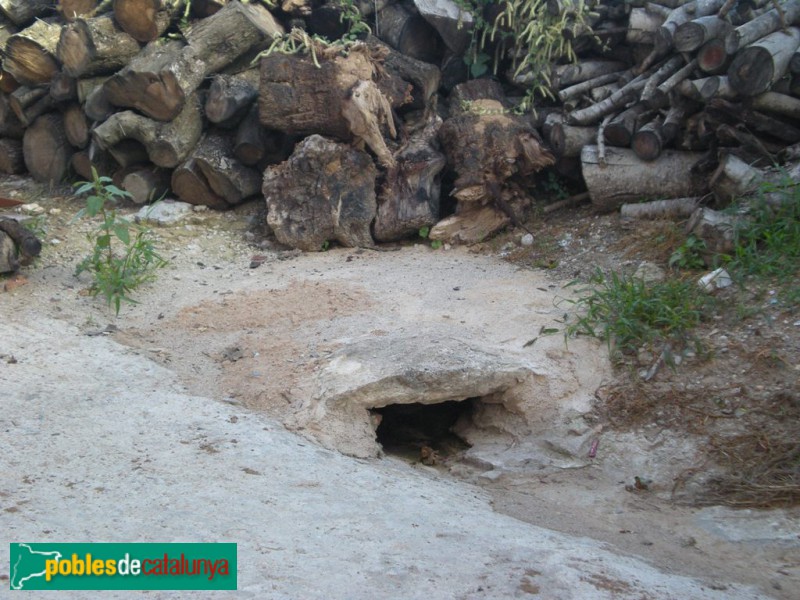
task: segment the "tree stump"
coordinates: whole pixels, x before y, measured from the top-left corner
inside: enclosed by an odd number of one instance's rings
[[[202,205],[221,210],[227,209],[231,206],[220,196],[214,193],[204,175],[194,159],[190,158],[175,169],[171,177],[171,187],[173,191],[182,201],[196,205]]]
[[[377,213],[373,229],[375,240],[382,242],[396,241],[417,234],[422,227],[429,227],[435,224],[439,217],[440,199],[440,174],[446,164],[445,156],[438,149],[437,132],[442,123],[438,116],[433,116],[422,130],[412,134],[405,146],[396,153],[397,167],[388,171],[379,194]]]
[[[307,251],[320,251],[328,241],[336,241],[346,247],[373,246],[369,227],[376,215],[375,184],[377,172],[369,155],[346,144],[339,143],[318,135],[312,135],[301,142],[287,161],[279,165],[270,166],[265,170],[262,190],[268,207],[267,222],[281,243]]]
[[[144,166],[127,171],[120,181],[120,187],[129,193],[132,201],[137,204],[144,204],[159,200],[168,194],[170,190],[171,171],[157,167]]]
[[[149,42],[155,40],[166,30],[169,25],[179,17],[184,6],[186,0],[112,0],[114,17],[121,29],[135,39],[141,42]]]
[[[218,124],[240,120],[248,111],[258,95],[260,72],[258,68],[253,68],[234,75],[220,74],[213,77],[205,102],[205,114],[209,121]]]

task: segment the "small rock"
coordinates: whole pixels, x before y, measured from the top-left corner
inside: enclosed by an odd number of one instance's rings
[[[635,272],[634,276],[646,282],[656,282],[665,280],[666,275],[663,269],[659,266],[650,262],[645,261],[640,263]]]
[[[723,268],[719,268],[703,276],[698,282],[701,289],[707,292],[713,292],[714,290],[721,289],[728,287],[733,283],[729,273]]]
[[[525,233],[521,238],[520,242],[522,246],[532,246],[534,241],[533,235],[529,233]]]
[[[193,211],[193,205],[188,203],[169,200],[163,200],[152,205],[142,207],[135,216],[136,222],[143,222],[163,226],[173,225],[184,221]]]
[[[42,206],[37,203],[31,203],[20,206],[20,211],[26,214],[33,215],[39,215],[44,214],[45,210]]]
[[[55,208],[51,208],[48,212],[49,215],[54,215],[52,216],[60,215],[62,211],[60,210],[62,209]]]

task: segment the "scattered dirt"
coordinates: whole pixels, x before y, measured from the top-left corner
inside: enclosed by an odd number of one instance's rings
[[[586,459],[586,449],[575,466],[500,474],[476,465],[455,465],[458,456],[425,464],[415,457],[405,459],[421,468],[463,477],[493,492],[495,510],[559,531],[596,538],[671,571],[691,575],[753,583],[772,596],[789,598],[800,583],[800,544],[796,528],[800,490],[800,319],[797,308],[784,305],[771,290],[747,284],[723,295],[720,312],[696,331],[705,351],[688,357],[675,369],[661,368],[651,382],[644,382],[638,374],[659,358],[646,349],[604,374],[582,426],[595,438],[596,462]],[[140,306],[125,307],[119,320],[98,300],[82,294],[88,280],[70,275],[78,259],[88,252],[87,223],[71,221],[81,204],[64,189],[49,191],[21,177],[0,182],[0,195],[39,202],[44,213],[36,219],[47,244],[39,262],[22,273],[29,283],[19,288],[12,279],[3,279],[9,297],[39,306],[43,314],[79,322],[88,335],[109,335],[181,374],[192,389],[271,414],[292,429],[292,412],[301,409],[305,386],[329,355],[358,335],[380,336],[394,326],[400,310],[419,314],[419,330],[447,325],[486,327],[488,337],[538,339],[537,331],[521,331],[519,322],[505,323],[503,314],[432,314],[437,296],[455,302],[474,287],[491,311],[492,290],[475,281],[451,281],[446,270],[439,274],[441,286],[432,291],[415,288],[418,270],[441,268],[433,251],[410,242],[399,253],[380,252],[380,261],[396,262],[397,296],[384,304],[370,292],[370,281],[358,276],[359,267],[377,259],[375,251],[341,250],[320,254],[310,274],[296,279],[291,273],[301,254],[279,248],[265,235],[263,207],[254,202],[227,213],[199,212],[181,226],[154,229],[170,266],[159,275],[161,282],[142,294]],[[589,278],[596,269],[633,272],[643,260],[663,266],[683,236],[680,226],[670,222],[625,224],[615,215],[596,215],[586,206],[531,219],[526,226],[535,234],[532,247],[519,244],[522,232],[510,232],[468,250],[440,250],[454,263],[471,260],[470,254],[498,256],[522,270],[545,274],[554,326],[565,311],[563,282]],[[742,513],[710,513],[697,507],[726,504],[736,507],[785,507],[785,511],[765,513],[789,536],[717,534],[714,528],[737,520]],[[563,355],[561,334],[540,339],[533,346],[557,361]],[[376,315],[370,331],[352,330],[357,312]],[[593,581],[602,588],[626,590],[626,581]],[[600,357],[587,355],[582,370]],[[328,271],[347,268],[337,280]],[[535,585],[527,580],[525,591],[535,593]]]

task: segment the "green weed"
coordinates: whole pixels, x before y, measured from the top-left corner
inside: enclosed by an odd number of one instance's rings
[[[166,261],[156,252],[149,229],[133,223],[117,214],[116,205],[120,200],[128,196],[126,192],[113,185],[110,178],[98,176],[97,172],[92,169],[93,181],[76,183],[76,195],[86,195],[86,206],[78,212],[75,218],[100,216],[100,224],[86,236],[93,245],[93,252],[82,260],[75,269],[76,276],[85,271],[92,273],[93,279],[89,292],[94,296],[102,294],[110,306],[114,304],[115,312],[119,314],[121,301],[136,303],[128,294],[144,283],[155,278],[155,269],[166,266]]]
[[[641,347],[682,347],[693,341],[698,345],[691,332],[702,321],[712,300],[692,282],[673,279],[657,282],[648,282],[638,277],[621,275],[615,272],[606,277],[598,270],[589,285],[578,290],[578,298],[568,300],[578,311],[575,321],[567,325],[564,336],[587,335],[607,341],[610,349],[623,354],[633,354]],[[579,285],[575,281],[570,286]]]
[[[683,244],[680,245],[672,254],[669,259],[668,263],[670,267],[681,269],[702,269],[706,266],[703,255],[707,247],[705,241],[693,235],[689,235]]]

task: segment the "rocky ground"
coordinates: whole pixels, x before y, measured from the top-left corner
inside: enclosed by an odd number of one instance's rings
[[[418,588],[402,546],[416,547],[402,535],[392,547],[375,543],[387,560],[374,576],[397,558],[397,580],[405,597],[504,597],[540,593],[545,597],[698,597],[791,597],[800,582],[800,542],[793,496],[759,493],[758,485],[793,490],[755,477],[769,471],[761,457],[785,458],[785,440],[796,440],[800,325],[798,314],[775,294],[749,285],[727,292],[726,308],[697,332],[707,351],[689,357],[674,370],[664,367],[646,384],[638,376],[658,358],[644,351],[613,369],[604,344],[583,338],[566,343],[559,330],[572,292],[564,283],[591,275],[596,268],[634,271],[643,261],[664,265],[681,231],[669,223],[626,224],[582,207],[530,220],[533,245],[521,245],[522,232],[510,232],[479,247],[431,249],[424,240],[378,251],[337,249],[310,255],[278,248],[265,233],[263,207],[254,203],[228,213],[190,212],[174,225],[153,227],[168,266],[116,316],[98,299],[85,295],[88,279],[71,273],[88,248],[89,223],[72,221],[81,204],[65,190],[46,191],[24,179],[7,179],[0,194],[40,204],[36,224],[46,244],[40,260],[3,283],[4,344],[0,369],[6,389],[22,390],[13,370],[33,378],[46,376],[47,345],[57,366],[71,353],[83,377],[127,388],[125,398],[181,432],[193,404],[156,398],[163,376],[184,386],[183,393],[215,399],[200,411],[207,419],[178,442],[198,448],[199,463],[241,460],[236,445],[264,446],[258,435],[208,430],[219,419],[264,423],[267,431],[299,433],[308,443],[287,436],[279,468],[266,459],[238,466],[263,474],[272,468],[291,492],[298,477],[314,488],[329,486],[326,475],[306,462],[315,452],[337,458],[331,477],[353,472],[419,486],[431,507],[399,501],[391,519],[375,526],[388,543],[393,520],[428,511],[430,523],[441,523],[443,503],[456,510],[462,501],[437,495],[438,486],[489,499],[499,524],[535,538],[534,526],[557,532],[581,582],[557,589],[558,570],[533,566],[506,577],[523,562],[487,532],[497,524],[477,507],[473,532],[499,558],[478,573],[454,570],[451,558],[470,545],[470,526],[450,532],[462,541],[436,544],[438,556],[425,553],[423,574],[443,585],[430,561],[439,562],[461,582],[458,587]],[[474,399],[456,429],[473,447],[438,438],[434,461],[425,459],[413,431],[389,454],[375,443],[375,426],[388,415],[373,410],[355,430],[338,411],[319,400],[345,376],[357,349],[362,352],[361,364],[388,359],[370,348],[409,348],[396,362],[401,366],[447,355],[470,358],[461,392]],[[12,533],[34,542],[46,503],[41,494],[27,494],[37,509],[26,518],[25,489],[9,463],[3,518]],[[493,373],[520,368],[533,374],[518,390],[480,388]],[[651,571],[637,562],[626,572],[593,568],[608,562],[607,550],[651,564],[664,580],[634,575]],[[3,436],[18,449],[13,460],[24,460],[16,429],[25,404],[13,403],[18,418],[3,425]],[[388,508],[403,495],[402,485],[368,499]],[[297,592],[306,580],[283,575],[277,593]],[[700,587],[680,591],[671,576],[698,578]],[[60,384],[50,380],[40,401],[58,401]],[[240,536],[249,551],[266,541],[249,533]],[[445,377],[427,379],[430,394],[443,392]],[[98,524],[83,531],[106,539],[112,534]],[[157,476],[165,483],[181,471],[175,465]],[[332,596],[354,597],[344,580]],[[308,502],[304,497],[285,493],[278,502]],[[123,477],[118,493],[141,484]],[[286,531],[282,549],[292,548],[292,531]],[[60,533],[76,535],[70,525],[61,523]],[[150,406],[154,400],[166,403],[162,412]],[[263,592],[250,572],[247,584]],[[750,509],[761,500],[770,510]],[[598,540],[581,547],[575,539]],[[63,388],[78,394],[78,383]],[[115,479],[103,470],[96,477]],[[87,351],[92,360],[76,360]]]

